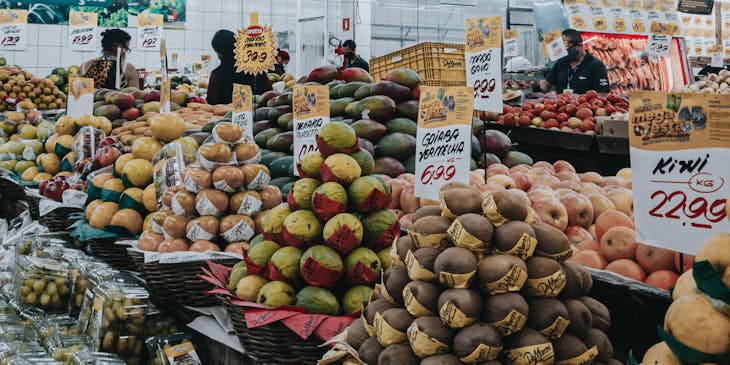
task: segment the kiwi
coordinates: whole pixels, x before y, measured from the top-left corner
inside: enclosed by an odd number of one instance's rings
[[[389,346],[379,354],[377,361],[377,365],[419,365],[419,360],[407,344],[395,344]]]
[[[476,277],[482,288],[490,294],[497,294],[512,291],[519,291],[524,284],[527,278],[527,267],[524,261],[515,256],[504,254],[495,254],[497,255],[488,256],[482,259],[478,264]]]
[[[374,323],[375,313],[381,313],[389,309],[395,308],[395,306],[384,298],[371,301],[364,309],[364,316],[367,324],[373,327]]]
[[[576,299],[563,299],[562,301],[568,312],[570,323],[567,329],[567,333],[579,337],[583,338],[587,331],[593,327],[593,319],[592,314],[588,308],[580,301]]]
[[[453,342],[454,354],[461,359],[469,357],[483,345],[493,349],[494,353],[484,352],[480,353],[480,357],[474,360],[479,361],[491,360],[495,358],[501,350],[502,346],[502,337],[498,330],[489,324],[481,323],[476,323],[462,329],[454,338]]]
[[[469,250],[459,247],[450,247],[439,254],[434,263],[434,272],[439,274],[439,283],[450,287],[465,288],[470,286],[477,268],[477,259]]]
[[[416,246],[412,240],[409,235],[402,235],[397,239],[396,244],[396,251],[399,258],[402,262],[405,262],[406,256],[408,252],[416,250]]]
[[[581,302],[588,308],[592,315],[592,321],[593,327],[603,331],[607,331],[611,325],[611,315],[609,309],[602,303],[590,297],[580,297],[576,298]]]
[[[421,234],[445,234],[447,230],[451,224],[451,220],[447,218],[440,216],[429,216],[431,215],[423,217],[417,221],[414,220],[411,230],[416,233]]]
[[[430,216],[441,216],[441,208],[436,205],[428,205],[418,209],[413,213],[412,220],[414,223],[423,217]]]
[[[598,354],[596,358],[596,362],[609,363],[613,357],[613,347],[610,341],[604,332],[600,330],[596,329],[590,329],[584,334],[586,335],[580,337],[587,348],[591,348],[594,346],[596,346],[598,350]]]
[[[438,312],[437,302],[441,292],[439,288],[435,285],[424,281],[414,280],[406,285],[403,292],[403,296],[406,308],[410,314],[416,317],[427,315],[436,315]]]
[[[585,268],[581,266],[580,271],[583,281],[582,291],[581,291],[580,295],[584,295],[582,296],[588,295],[592,287],[593,281],[592,277],[589,272]]]
[[[566,283],[565,287],[561,293],[560,293],[559,297],[564,298],[574,298],[580,296],[583,290],[583,276],[579,270],[585,270],[579,265],[567,262],[563,262],[562,265],[564,270],[566,274]]]
[[[526,325],[536,330],[549,339],[553,340],[561,337],[569,324],[569,315],[567,310],[563,303],[556,299],[552,298],[530,298],[527,302],[531,311]]]
[[[410,342],[412,348],[419,357],[424,357],[434,355],[438,353],[449,352],[450,347],[454,339],[454,333],[446,326],[445,326],[439,317],[431,316],[416,318],[407,331]],[[422,343],[414,341],[418,333],[425,334],[430,340],[424,347]],[[436,340],[445,346],[436,346],[432,340]]]
[[[469,325],[477,320],[481,313],[483,305],[483,301],[481,297],[476,291],[468,289],[448,289],[442,293],[439,297],[437,304],[442,321],[452,328],[461,328]]]
[[[366,364],[372,365],[373,364],[378,364],[379,355],[383,352],[385,348],[381,346],[375,337],[371,337],[363,342],[358,351],[358,355],[361,360]]]
[[[478,240],[482,243],[470,242],[470,239],[465,239],[463,233],[459,230],[455,231],[451,229],[448,231],[451,237],[456,246],[462,247],[473,250],[478,250],[480,251],[487,248],[492,239],[494,231],[494,228],[492,224],[487,218],[479,214],[470,213],[459,216],[452,224],[452,227],[457,224],[460,224],[464,231]]]
[[[539,222],[532,225],[537,241],[537,245],[534,254],[537,256],[551,258],[561,262],[568,258],[572,255],[572,251],[570,241],[566,234],[553,226],[546,223]]]
[[[559,339],[553,341],[553,346],[555,354],[555,361],[557,362],[561,361],[575,358],[582,355],[588,350],[583,342],[579,339],[571,335],[566,334]]]
[[[387,292],[394,302],[394,304],[403,305],[403,289],[411,280],[409,279],[407,269],[400,267],[392,267],[383,274],[383,280],[384,288]]]
[[[347,331],[346,340],[349,345],[353,348],[360,348],[364,341],[370,337],[366,331],[363,322],[362,318],[358,318],[348,327]]]
[[[387,323],[390,327],[396,330],[405,334],[409,326],[413,323],[414,319],[405,309],[399,308],[393,308],[385,311],[381,314],[383,321]]]
[[[535,233],[531,226],[521,221],[511,221],[499,226],[494,233],[494,248],[497,253],[508,253],[519,257],[525,260],[533,254],[535,247]],[[532,238],[532,240],[523,238],[523,235]]]
[[[509,336],[504,339],[504,344],[503,349],[506,351],[518,349],[526,347],[537,346],[549,346],[552,350],[552,344],[545,337],[535,330],[526,326],[520,331]]]
[[[525,287],[527,294],[531,296],[552,297],[559,295],[566,285],[565,278],[565,272],[562,266],[556,260],[540,257],[531,257],[526,262],[528,277]]]
[[[527,206],[523,200],[518,196],[516,192],[509,190],[503,190],[492,193],[492,196],[498,212],[500,215],[510,221],[523,221],[526,219],[528,212]]]
[[[412,253],[413,257],[412,261],[406,261],[406,265],[408,268],[408,275],[413,280],[421,280],[430,281],[435,279],[436,275],[434,269],[434,265],[436,258],[440,255],[442,251],[436,248],[430,247],[424,247],[416,250]]]
[[[522,329],[530,313],[529,307],[523,296],[518,293],[503,293],[485,297],[484,304],[484,309],[481,315],[481,319],[488,324],[494,325],[503,336],[507,336]]]
[[[460,182],[450,182],[445,184],[440,188],[440,192],[444,192],[448,190],[455,189],[474,189],[473,187],[467,184]]]
[[[477,190],[471,187],[463,188],[456,187],[441,192],[442,210],[441,216],[456,217],[470,213],[482,213],[481,204],[482,200],[481,193]]]
[[[441,355],[436,355],[425,358],[420,362],[420,365],[460,365],[464,364],[455,356],[450,354],[439,354]]]

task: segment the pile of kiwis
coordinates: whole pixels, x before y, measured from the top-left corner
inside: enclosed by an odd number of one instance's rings
[[[346,344],[358,353],[359,359],[351,359],[370,365],[413,365],[500,364],[511,365],[590,364],[615,365],[612,346],[605,332],[610,327],[610,312],[603,304],[587,296],[592,286],[591,276],[583,267],[565,262],[572,254],[570,241],[565,234],[549,225],[535,221],[535,214],[520,195],[509,190],[494,193],[483,198],[478,190],[463,184],[451,183],[440,189],[440,206],[426,206],[414,212],[412,229],[393,243],[391,253],[392,267],[384,274],[382,285],[375,290],[362,315],[346,332]]]

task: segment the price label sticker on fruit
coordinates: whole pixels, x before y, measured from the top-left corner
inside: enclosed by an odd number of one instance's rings
[[[97,36],[98,14],[93,12],[85,12],[71,11],[69,14],[69,39],[68,41],[69,49],[76,51],[92,51],[96,49],[97,43]]]
[[[25,50],[27,46],[27,34],[28,10],[4,9],[0,11],[0,50]]]
[[[297,166],[301,158],[309,152],[319,151],[316,141],[316,135],[325,124],[329,122],[330,118],[329,109],[329,87],[325,85],[295,85],[293,91],[292,107],[293,113],[293,122],[294,128],[293,143],[294,165]],[[297,169],[294,169],[294,173],[299,176]]]
[[[730,125],[727,121],[725,107],[730,104],[730,95],[675,93],[641,91],[632,93],[629,105],[629,136],[633,184],[634,216],[636,228],[636,241],[655,246],[695,255],[702,243],[715,234],[730,231],[730,223],[727,217],[726,201],[730,190],[730,166],[727,162],[730,158]]]
[[[655,34],[651,34],[649,37],[647,46],[646,48],[648,56],[653,59],[657,59],[659,57],[668,57],[672,39],[672,36],[668,35]]]
[[[253,140],[253,101],[252,103],[253,96],[251,87],[248,85],[236,84],[234,83],[232,99],[233,103],[232,122],[241,126],[244,132],[244,137],[248,140]]]
[[[453,87],[421,86],[418,123],[416,141],[415,184],[414,193],[415,197],[439,200],[439,189],[444,185],[451,182],[459,182],[468,184],[469,176],[471,149],[471,128],[474,98],[472,89],[468,87]]]
[[[502,83],[501,56],[502,24],[501,17],[493,17],[489,18],[473,18],[467,19],[465,56],[467,85],[473,88],[474,109],[493,112],[500,112],[502,108]]]
[[[94,91],[94,78],[69,77],[67,108],[66,114],[75,119],[77,119],[84,115],[93,115]]]
[[[146,12],[142,12],[137,17],[137,26],[138,30],[137,37],[138,44],[137,45],[138,49],[142,51],[152,51],[157,50],[160,44],[160,41],[163,36],[163,18],[162,14],[151,14]]]
[[[264,73],[274,68],[277,47],[276,46],[271,26],[261,25],[258,24],[258,13],[251,13],[250,24],[246,29],[239,29],[236,35],[235,54],[237,72],[245,72],[255,75]]]
[[[567,55],[568,51],[562,37],[562,33],[559,29],[549,31],[544,35],[543,40],[543,46],[547,56],[551,61],[556,61]]]

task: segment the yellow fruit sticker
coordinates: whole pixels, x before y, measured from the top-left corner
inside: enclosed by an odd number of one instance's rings
[[[414,321],[407,330],[407,335],[411,348],[416,356],[422,358],[436,354],[447,353],[449,350],[449,345],[443,343],[437,339],[423,332],[418,329],[418,324]]]
[[[425,234],[417,233],[413,231],[409,230],[408,233],[415,245],[419,248],[427,247],[440,248],[444,248],[451,243],[450,238],[448,233],[443,233]]]
[[[515,264],[504,276],[495,282],[483,283],[482,288],[490,294],[496,294],[520,291],[524,285],[528,277],[527,272]]]
[[[548,343],[529,346],[514,349],[504,350],[503,353],[508,362],[513,365],[549,365],[554,363],[554,352],[552,344],[548,342]]]
[[[564,261],[572,256],[572,249],[568,249],[562,252],[555,254],[550,254],[542,252],[536,249],[534,253],[536,257],[537,256],[549,258],[555,260],[559,262],[563,262]]]
[[[502,346],[496,347],[487,346],[486,344],[480,343],[474,351],[469,355],[460,359],[460,361],[467,364],[478,363],[493,360],[497,357],[502,350]]]
[[[431,316],[435,315],[435,314],[423,306],[415,297],[415,296],[409,287],[405,287],[403,293],[405,307],[410,314],[415,317]]]
[[[452,328],[462,328],[467,326],[475,322],[477,320],[474,318],[470,318],[464,313],[451,301],[448,301],[443,304],[439,310],[439,315],[442,321],[448,326]]]
[[[375,327],[369,324],[365,318],[364,311],[361,314],[361,318],[363,325],[363,326],[370,337],[376,336],[376,334]]]
[[[504,252],[499,250],[495,247],[495,252],[501,254],[508,254],[519,257],[523,260],[526,260],[533,255],[534,252],[537,245],[537,240],[533,237],[527,234],[528,233],[523,233],[517,243],[509,250]]]
[[[488,194],[482,203],[482,209],[483,213],[492,223],[496,228],[508,222],[509,220],[500,214],[497,207],[496,203],[492,194]]]
[[[412,251],[408,251],[406,255],[405,264],[408,271],[408,275],[412,280],[433,281],[437,278],[436,274],[424,268],[420,264],[416,259]]]
[[[568,359],[555,362],[555,365],[576,365],[591,364],[598,355],[598,350],[595,345],[582,354],[576,357]]]
[[[547,277],[536,279],[528,279],[525,286],[527,295],[541,297],[556,297],[565,287],[567,282],[564,270],[560,270]]]
[[[563,334],[569,325],[570,324],[570,320],[559,315],[552,324],[546,328],[538,331],[548,339],[553,340],[561,338]]]
[[[527,316],[513,309],[509,312],[507,316],[501,320],[494,323],[489,323],[493,326],[504,336],[508,336],[512,334],[521,330],[524,326],[527,320]]]
[[[489,248],[485,242],[475,237],[464,228],[462,223],[457,218],[447,230],[447,232],[456,246],[468,249],[470,251],[479,253],[484,251]]]
[[[377,339],[381,346],[386,347],[390,345],[399,343],[404,342],[407,338],[406,334],[397,330],[392,327],[385,321],[380,313],[376,313],[374,320],[374,325],[376,332]]]
[[[470,287],[476,273],[476,270],[472,271],[473,272],[462,274],[456,274],[444,272],[443,271],[439,272],[439,282],[443,285],[453,288],[457,288],[462,289]]]

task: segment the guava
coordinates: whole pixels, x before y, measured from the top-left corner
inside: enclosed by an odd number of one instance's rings
[[[347,227],[356,240],[358,245],[362,241],[363,233],[363,227],[359,219],[354,215],[347,213],[340,213],[328,220],[325,224],[323,231],[323,237],[325,242],[329,243],[333,240],[342,240],[334,235],[343,227]]]
[[[399,227],[397,215],[391,209],[384,209],[365,216],[361,220],[364,229],[363,242],[367,246],[377,250],[384,248],[392,244],[394,237],[399,231]],[[387,232],[393,234],[384,235]]]
[[[375,170],[375,164],[373,156],[368,151],[364,150],[360,150],[349,155],[358,163],[361,168],[361,175],[363,176],[372,175]]]
[[[312,242],[317,240],[321,240],[323,227],[319,219],[315,216],[313,212],[308,210],[298,210],[289,214],[284,221],[284,226],[287,234],[306,242]]]
[[[254,264],[258,266],[262,266],[267,265],[270,259],[275,252],[281,248],[276,242],[270,241],[262,241],[256,245],[247,252],[247,256],[250,261]]]
[[[348,273],[355,268],[358,263],[362,263],[362,264],[370,269],[374,272],[379,275],[381,271],[381,265],[380,260],[377,254],[373,251],[365,247],[361,247],[356,249],[349,253],[345,259],[345,268]]]
[[[311,286],[307,286],[297,293],[294,304],[305,308],[306,313],[328,315],[334,316],[339,314],[340,306],[337,299],[329,290],[319,287]]]
[[[347,202],[348,204],[347,192],[343,186],[335,182],[328,182],[321,185],[317,188],[312,196],[311,209],[321,220],[328,220],[332,217],[347,210]]]
[[[304,178],[295,182],[292,186],[287,202],[290,210],[302,209],[311,210],[311,199],[314,192],[321,184],[319,181],[313,178]]]
[[[392,259],[390,255],[391,247],[387,247],[382,249],[377,253],[381,263],[381,270],[383,271],[387,271],[392,265]]]
[[[244,300],[249,301],[253,301],[257,299],[260,289],[268,283],[268,281],[262,277],[257,275],[250,275],[244,277],[237,282],[236,287],[236,296]]]
[[[271,263],[276,269],[281,274],[292,280],[296,280],[299,276],[299,261],[303,252],[298,248],[290,246],[286,247],[282,247],[273,254],[270,259]]]
[[[353,209],[358,212],[370,212],[386,208],[390,203],[390,198],[388,184],[383,182],[374,176],[364,176],[353,181],[348,188],[348,202]]]
[[[319,150],[325,155],[329,153],[344,151],[351,149],[357,146],[357,136],[355,130],[349,125],[342,122],[331,122],[324,125],[320,130],[316,138]]]
[[[318,178],[320,175],[320,167],[324,159],[321,153],[317,151],[313,151],[306,154],[300,158],[299,162],[297,167],[301,173],[309,177]]]
[[[283,224],[285,219],[291,212],[287,205],[283,203],[273,208],[272,208],[263,220],[262,225],[263,234],[266,239],[275,239],[279,238],[283,228]]]
[[[240,261],[233,266],[229,275],[227,289],[232,290],[236,288],[237,284],[240,280],[248,275],[248,272],[246,264],[244,261]]]
[[[348,155],[341,153],[336,153],[326,158],[321,166],[322,166],[322,174],[321,172],[322,181],[327,182],[337,182],[348,185],[361,176],[362,170],[357,161]]]
[[[262,286],[259,291],[257,297],[257,303],[263,304],[272,308],[277,308],[283,306],[291,305],[294,301],[295,291],[291,285],[282,281],[271,281]]]
[[[368,286],[363,285],[359,285],[350,289],[346,292],[342,298],[342,314],[350,314],[358,312],[362,310],[368,303],[372,293],[372,288]]]
[[[344,272],[344,264],[339,254],[331,248],[321,245],[315,245],[306,250],[300,259],[300,275],[307,283],[314,286],[331,287],[337,282]]]

